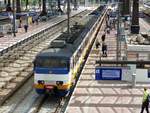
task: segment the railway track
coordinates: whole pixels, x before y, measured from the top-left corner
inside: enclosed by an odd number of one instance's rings
[[[66,21],[65,21],[58,23],[58,24],[50,29],[46,32],[43,32],[43,34],[39,34],[31,40],[21,45],[17,48],[5,54],[4,56],[0,57],[1,62],[0,63],[0,105],[1,105],[18,89],[29,79],[32,77],[32,73],[33,66],[32,61],[33,63],[34,58],[40,51],[48,46],[50,42],[51,41],[60,35],[62,31],[66,29]],[[82,18],[82,17],[91,12],[91,11],[86,10],[82,12],[71,18],[71,25],[72,25],[77,21],[81,20]]]
[[[36,113],[48,113],[46,112],[55,113],[64,112],[64,110],[68,102],[70,97],[71,97],[71,94],[66,98],[62,100],[60,100],[60,98],[52,97],[55,95],[47,96],[41,96],[37,95],[32,87],[31,87],[33,83],[32,70],[31,71],[30,79],[27,79],[28,82],[21,87],[18,91],[11,96],[12,97],[6,100],[8,101],[3,102],[3,104],[4,105],[0,106],[0,113]],[[58,33],[54,35],[42,42],[37,45],[29,51],[28,49],[28,51],[25,55],[20,57],[22,61],[23,60],[24,60],[32,64],[33,63],[31,63],[34,58],[34,54],[35,55],[41,50],[46,47],[48,47],[45,45],[48,45],[51,40],[52,40],[59,35]],[[25,69],[32,68],[32,66],[31,66],[29,66]],[[29,74],[28,72],[25,73]],[[79,18],[81,18],[80,15]],[[47,35],[46,39],[48,37]],[[19,75],[18,77],[20,77]]]
[[[35,43],[35,42],[31,43],[32,46],[27,48],[23,48],[26,50],[23,55],[20,55],[19,58],[14,61],[6,66],[0,66],[2,67],[2,71],[0,72],[4,74],[3,69],[8,68],[10,67],[8,66],[14,66],[16,70],[21,70],[18,72],[20,73],[13,76],[14,78],[8,82],[7,83],[5,86],[0,89],[0,95],[2,95],[0,103],[1,104],[0,109],[0,113],[28,113],[28,112],[32,113],[41,112],[39,108],[40,108],[41,104],[43,105],[47,105],[44,103],[47,101],[53,103],[47,103],[55,110],[51,111],[57,112],[57,110],[53,108],[60,108],[58,103],[59,99],[59,98],[53,101],[51,100],[54,99],[52,96],[48,97],[48,99],[44,100],[45,98],[44,96],[40,96],[40,97],[35,93],[33,87],[32,89],[33,80],[32,73],[32,69],[33,67],[32,62],[37,53],[48,46],[50,42],[51,41],[60,35],[62,30],[62,26],[60,29],[56,28],[54,29],[58,29],[54,32],[49,34],[48,33],[43,35],[44,39],[39,40],[37,39],[38,42]],[[75,21],[79,21],[83,19],[81,18],[92,11],[85,11],[83,12],[72,19],[71,24],[73,25]],[[14,70],[10,68],[10,69],[6,71],[13,72],[14,74]],[[10,89],[10,92],[6,95],[8,89]],[[88,21],[88,18],[87,20],[85,19],[84,21]],[[22,67],[20,66],[24,66],[23,70]],[[28,81],[29,81],[29,83],[25,83]],[[62,25],[61,23],[60,27]],[[30,46],[30,45],[31,44],[27,45]],[[22,52],[20,51],[19,51],[17,52]],[[17,94],[16,92],[17,90]],[[9,105],[9,109],[8,107]]]
[[[57,101],[57,105],[56,103],[55,106],[56,104],[55,109],[53,109],[54,107],[51,108],[51,100],[49,100],[43,101],[42,106],[40,106],[40,108],[35,112],[38,113],[64,113],[69,101],[71,97],[73,92],[72,92],[68,94],[65,98],[60,100],[60,98],[56,98],[59,99],[54,101]],[[80,68],[82,68],[79,74],[80,75],[84,66],[86,62],[86,58],[87,59],[90,52],[93,47],[93,43],[94,45],[95,47],[95,40],[97,37],[97,35],[100,29],[103,30],[104,30],[105,26],[106,25],[101,23],[104,23],[102,22],[106,23],[104,22],[104,17],[105,17],[104,15],[100,22],[97,28],[95,29],[96,31],[92,34],[94,38],[93,37],[93,41],[91,41],[92,43],[91,42],[89,49],[90,47],[89,51],[87,54],[87,58],[86,57],[82,67]],[[75,89],[76,84],[74,87]]]

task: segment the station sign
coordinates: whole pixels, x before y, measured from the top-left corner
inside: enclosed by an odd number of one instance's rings
[[[95,70],[95,80],[121,80],[122,76],[122,69],[120,68],[113,67],[115,68],[109,67],[96,67]]]

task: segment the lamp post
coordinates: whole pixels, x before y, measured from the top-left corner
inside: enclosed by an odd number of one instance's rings
[[[70,34],[70,0],[67,0],[67,31],[69,37]]]
[[[139,0],[133,0],[133,4],[132,17],[132,22],[131,29],[131,33],[135,34],[139,34],[140,29],[139,22],[139,15],[138,17],[139,13]]]
[[[120,31],[119,32],[120,24],[120,9],[119,4],[120,6],[119,2],[120,4],[119,0],[118,0],[118,4],[117,2],[118,8],[118,15],[117,22],[118,20],[117,25],[117,44],[116,55],[116,59],[118,62],[119,58],[119,51],[120,53],[119,49],[119,45]]]
[[[16,27],[15,22],[15,17],[16,19],[15,12],[15,0],[11,1],[14,3],[12,3],[13,7],[13,27],[12,32],[13,30],[13,36],[16,37],[15,30],[15,25]]]

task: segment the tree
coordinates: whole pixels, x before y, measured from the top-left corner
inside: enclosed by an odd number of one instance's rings
[[[122,0],[121,4],[122,8],[122,13],[120,14],[125,15],[129,15],[130,13],[130,0]]]
[[[60,5],[60,0],[58,0],[58,12],[64,13],[63,12],[60,6],[61,4]]]
[[[41,2],[43,1],[39,0],[39,8],[41,11],[41,5],[42,3]]]
[[[4,4],[6,5],[7,4],[6,0],[4,0]]]
[[[21,11],[21,4],[20,0],[16,0],[16,13],[20,13]]]
[[[11,4],[11,0],[8,0],[8,3],[6,7],[6,11],[12,11]]]
[[[42,16],[47,15],[46,6],[46,0],[42,0],[42,11],[40,15]]]
[[[26,1],[25,5],[26,3],[26,11],[28,9],[29,1],[27,0]]]
[[[21,0],[21,6],[24,7],[25,5],[25,10],[29,9],[28,8],[29,2],[31,2],[31,0]]]
[[[8,0],[8,5],[11,6],[11,0]]]

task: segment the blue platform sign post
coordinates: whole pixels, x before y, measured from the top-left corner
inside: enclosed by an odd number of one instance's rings
[[[122,69],[120,68],[104,67],[96,67],[95,70],[95,80],[121,80],[122,76]]]

